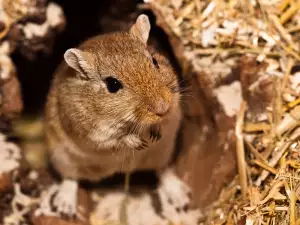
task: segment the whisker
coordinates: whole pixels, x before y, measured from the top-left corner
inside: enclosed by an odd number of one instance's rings
[[[178,82],[172,81],[167,84],[167,85],[171,90],[174,93],[179,93],[181,94],[187,92],[191,87],[191,85],[188,85],[187,81],[183,80],[182,80]]]

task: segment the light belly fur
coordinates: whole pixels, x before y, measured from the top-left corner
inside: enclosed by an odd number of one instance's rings
[[[168,122],[162,125],[162,138],[158,141],[154,143],[148,140],[149,147],[147,149],[139,151],[132,149],[119,149],[115,152],[100,149],[96,151],[87,151],[83,149],[80,149],[72,143],[66,143],[66,146],[73,146],[64,151],[59,150],[56,146],[52,153],[51,160],[55,168],[65,176],[75,179],[85,179],[94,181],[98,181],[117,172],[124,172],[129,170],[133,171],[140,170],[161,170],[168,166],[168,164],[173,154],[174,150],[177,131],[180,125],[181,115],[181,111],[174,111],[173,115],[171,115]],[[68,142],[72,142],[69,138]]]

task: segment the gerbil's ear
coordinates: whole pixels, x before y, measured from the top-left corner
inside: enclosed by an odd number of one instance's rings
[[[130,33],[137,37],[138,38],[145,44],[147,43],[149,37],[150,29],[151,28],[148,16],[144,14],[141,14],[137,19],[135,24],[130,28]]]
[[[78,49],[72,48],[66,51],[64,55],[64,58],[67,64],[78,72],[85,78],[88,78],[90,73],[92,73],[92,68],[89,62],[90,61],[88,53],[82,51]]]

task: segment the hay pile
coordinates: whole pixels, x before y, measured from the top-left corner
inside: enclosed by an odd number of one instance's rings
[[[228,186],[223,189],[218,201],[209,208],[202,222],[208,224],[300,224],[299,202],[300,198],[300,178],[299,174],[300,164],[300,148],[299,143],[300,129],[299,125],[300,113],[300,72],[299,68],[300,50],[299,34],[300,28],[300,2],[295,0],[233,0],[229,1],[219,0],[206,1],[192,0],[144,0],[158,18],[163,29],[169,31],[169,35],[182,44],[184,50],[180,57],[191,64],[196,71],[206,74],[203,86],[215,89],[225,83],[236,84],[243,98],[239,101],[234,98],[221,102],[222,98],[216,92],[214,96],[218,99],[227,115],[235,117],[236,121],[235,128],[238,175]],[[228,105],[233,105],[232,101],[239,105],[239,110],[233,110]],[[232,73],[233,68],[238,68],[238,72]],[[234,79],[235,83],[227,81]]]

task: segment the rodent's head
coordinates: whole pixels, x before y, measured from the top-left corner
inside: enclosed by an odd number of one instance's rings
[[[176,74],[165,57],[157,53],[150,51],[147,45],[150,29],[149,18],[145,15],[140,15],[132,26],[129,31],[123,32],[119,32],[98,36],[87,41],[78,48],[73,48],[66,51],[64,57],[66,62],[75,72],[76,76],[72,77],[73,80],[72,85],[76,84],[76,100],[80,99],[90,111],[91,110],[102,119],[119,119],[119,121],[138,123],[142,125],[149,125],[159,123],[170,114],[173,110],[179,110],[180,93]]]

